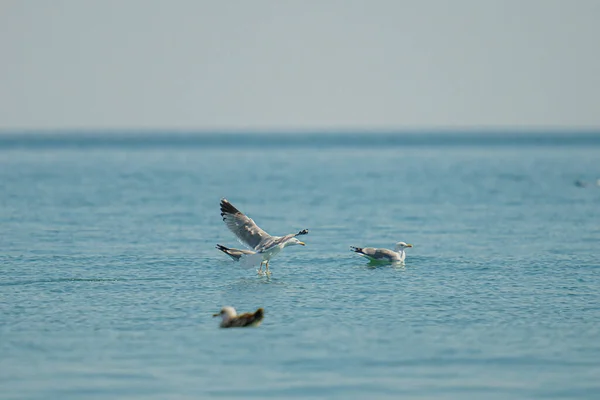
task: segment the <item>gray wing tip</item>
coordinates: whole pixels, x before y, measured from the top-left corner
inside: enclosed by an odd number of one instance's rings
[[[350,246],[350,250],[354,252],[362,252],[362,248],[357,247],[353,246]]]
[[[309,233],[308,229],[304,229],[302,230],[295,235],[295,236],[304,235],[308,234]]]
[[[221,216],[223,217],[227,214],[233,214],[240,213],[240,211],[231,204],[227,199],[223,198],[222,198],[220,202],[220,206]]]

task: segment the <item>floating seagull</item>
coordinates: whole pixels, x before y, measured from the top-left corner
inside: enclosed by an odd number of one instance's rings
[[[262,321],[264,317],[264,312],[263,308],[259,308],[253,313],[245,313],[238,316],[236,311],[233,307],[227,306],[221,309],[220,313],[214,314],[213,313],[213,317],[221,316],[222,320],[220,324],[220,328],[245,327],[254,327],[259,326]]]
[[[380,262],[386,262],[393,263],[404,262],[406,254],[404,249],[413,247],[412,244],[408,244],[404,242],[398,242],[395,247],[395,251],[390,250],[381,248],[363,248],[351,246],[351,250],[367,258],[371,261]]]
[[[228,249],[229,251],[221,250],[232,257],[236,257],[239,254],[238,260],[245,266],[250,266],[254,263],[260,261],[260,267],[257,273],[261,274],[262,270],[262,265],[264,262],[266,267],[265,273],[270,275],[269,266],[269,261],[286,247],[292,245],[300,245],[305,246],[305,243],[297,239],[296,236],[308,234],[308,230],[305,229],[295,234],[290,234],[283,236],[271,236],[255,224],[253,220],[245,215],[236,208],[226,199],[222,199],[220,203],[221,216],[227,226],[236,236],[241,243],[249,247],[254,252],[247,252],[246,250]]]

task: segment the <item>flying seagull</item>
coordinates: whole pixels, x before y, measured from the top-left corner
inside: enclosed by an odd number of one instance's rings
[[[236,311],[233,307],[227,306],[221,309],[220,313],[214,314],[213,313],[213,317],[221,316],[222,320],[220,324],[220,328],[247,327],[254,327],[259,326],[262,321],[264,317],[264,312],[263,308],[259,308],[253,313],[245,313],[238,316]]]
[[[371,261],[380,262],[396,263],[400,262],[404,262],[406,254],[404,249],[413,247],[412,244],[408,244],[404,242],[398,242],[395,247],[394,251],[388,249],[378,248],[363,248],[351,246],[351,250],[367,258]]]
[[[217,247],[232,257],[239,255],[238,259],[245,265],[249,265],[260,260],[260,266],[258,273],[262,273],[262,264],[265,263],[265,273],[270,275],[269,266],[269,261],[286,247],[293,245],[300,245],[305,246],[305,243],[297,239],[296,236],[309,234],[307,228],[295,234],[290,234],[283,236],[272,236],[256,225],[254,221],[245,215],[236,208],[226,199],[221,199],[220,205],[221,215],[226,225],[236,236],[240,242],[253,250],[253,254],[245,250],[231,249],[225,251]]]

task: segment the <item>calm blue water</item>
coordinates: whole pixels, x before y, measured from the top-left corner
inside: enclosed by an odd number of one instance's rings
[[[594,183],[600,176],[600,141],[598,137],[579,139],[499,138],[492,140],[374,137],[355,135],[286,142],[277,136],[275,146],[261,147],[263,136],[235,145],[229,137],[171,139],[82,140],[76,138],[0,140],[0,399],[94,399],[305,398],[518,399],[600,399],[600,186],[575,187],[577,178]],[[272,277],[259,277],[253,270],[243,270],[214,248],[216,243],[239,246],[219,217],[218,202],[224,196],[270,233],[283,234],[308,228],[307,247],[290,247],[271,262]],[[349,251],[349,245],[390,247],[399,239],[411,243],[405,267],[368,267],[364,260]],[[211,316],[225,304],[246,312],[264,306],[267,318],[257,329],[222,330]]]

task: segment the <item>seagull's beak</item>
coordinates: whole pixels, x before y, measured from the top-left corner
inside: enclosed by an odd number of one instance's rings
[[[407,248],[411,248],[414,246],[411,244],[407,244],[406,246]]]
[[[220,313],[217,313],[213,314],[213,317],[217,317],[221,315]]]
[[[304,242],[299,241],[298,244],[303,246],[307,246],[306,245]]]

